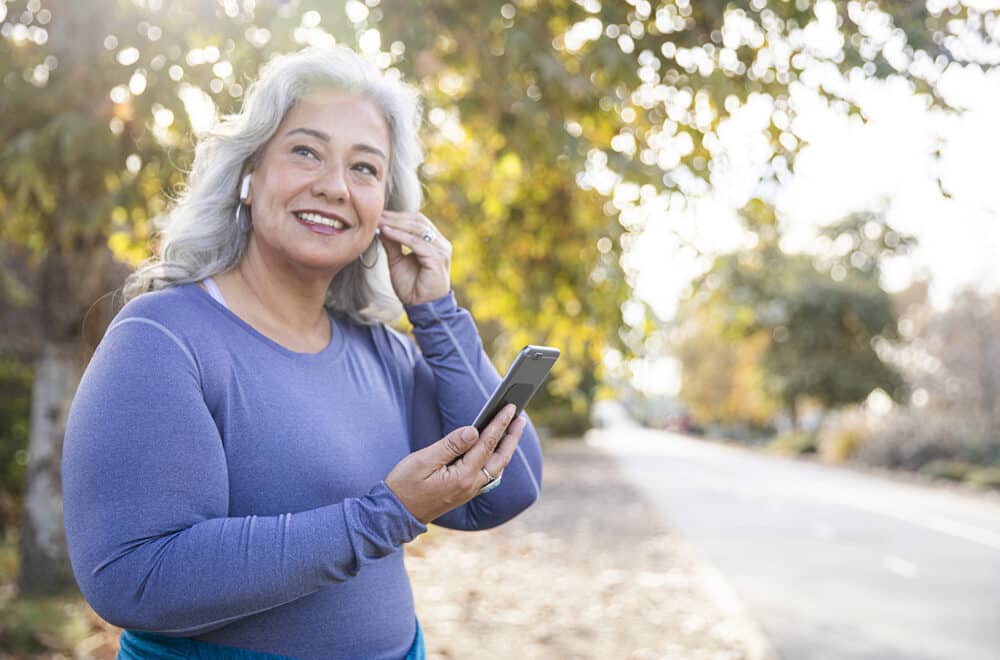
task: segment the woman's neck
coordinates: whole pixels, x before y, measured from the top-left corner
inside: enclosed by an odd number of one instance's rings
[[[252,243],[237,266],[215,278],[232,311],[261,332],[284,345],[294,344],[322,348],[330,340],[330,325],[324,304],[330,280],[329,276],[317,276],[316,272],[303,269],[275,267],[274,260],[266,259]]]

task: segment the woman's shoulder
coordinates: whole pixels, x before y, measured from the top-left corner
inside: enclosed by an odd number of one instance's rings
[[[184,359],[199,370],[198,347],[204,341],[200,338],[205,335],[206,319],[206,307],[199,302],[197,284],[177,286],[140,294],[126,303],[109,324],[95,354],[95,360],[100,353],[125,351],[145,356],[150,352],[161,354],[172,351],[172,347],[177,347]]]
[[[155,321],[173,321],[192,315],[204,314],[204,306],[197,300],[198,288],[196,284],[185,284],[165,288],[141,294],[128,301],[116,315],[111,325],[128,318],[145,318]]]
[[[201,292],[196,284],[184,284],[141,294],[128,301],[116,315],[108,326],[107,333],[124,324],[129,325],[137,320],[145,326],[155,327],[170,334],[179,335],[187,335],[204,329],[207,315],[211,310],[200,297]]]

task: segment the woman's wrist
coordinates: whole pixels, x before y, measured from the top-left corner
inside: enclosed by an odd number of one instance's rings
[[[411,324],[416,327],[430,325],[439,322],[443,315],[453,312],[458,308],[453,289],[442,296],[422,303],[404,304],[404,309]]]

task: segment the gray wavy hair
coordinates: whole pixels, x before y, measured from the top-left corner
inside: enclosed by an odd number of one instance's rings
[[[318,89],[337,89],[359,93],[377,102],[389,128],[391,148],[386,206],[388,210],[419,211],[422,196],[417,170],[424,157],[417,135],[422,117],[418,93],[411,85],[387,77],[374,65],[346,47],[313,48],[277,57],[261,68],[259,79],[250,87],[240,113],[224,117],[199,138],[187,185],[171,210],[156,220],[161,236],[155,255],[141,264],[127,279],[123,291],[125,301],[147,292],[199,281],[235,267],[247,250],[250,224],[236,221],[241,176],[255,166],[286,115],[301,98]],[[376,266],[368,270],[357,260],[340,271],[330,284],[325,301],[326,309],[365,324],[394,321],[403,311],[390,283],[383,247],[375,240]]]

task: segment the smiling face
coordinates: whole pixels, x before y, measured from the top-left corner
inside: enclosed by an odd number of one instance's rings
[[[325,90],[306,95],[291,109],[266,147],[253,173],[248,203],[252,214],[251,248],[276,265],[317,271],[330,278],[358,257],[370,245],[385,205],[390,153],[389,130],[377,103],[367,97],[343,91]]]

